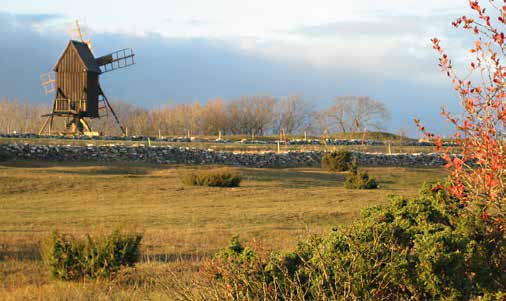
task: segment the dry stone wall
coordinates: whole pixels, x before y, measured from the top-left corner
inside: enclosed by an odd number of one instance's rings
[[[56,135],[52,136],[31,134],[6,134],[0,133],[0,138],[29,139],[37,139],[42,138],[56,140],[68,140],[91,141],[129,141],[144,142],[151,141],[164,142],[187,143],[195,142],[202,143],[222,143],[227,144],[231,143],[238,144],[244,144],[273,145],[277,144],[278,140],[262,140],[260,136],[258,140],[241,139],[237,141],[225,139],[217,139],[189,137],[163,137],[165,138],[142,136],[96,136],[92,137],[84,136],[66,136]],[[334,145],[338,146],[345,145],[391,145],[414,146],[434,146],[434,143],[429,142],[417,141],[412,139],[408,139],[403,141],[385,141],[365,139],[364,141],[355,139],[332,139],[290,139],[286,141],[287,145]],[[453,143],[444,141],[442,146],[457,146]],[[280,140],[280,144],[285,144],[284,140]]]
[[[272,152],[256,153],[241,153],[207,150],[193,148],[165,146],[161,147],[123,146],[118,145],[112,146],[71,146],[23,144],[18,143],[0,145],[0,154],[13,160],[57,161],[96,162],[140,162],[160,164],[212,164],[263,168],[282,167],[320,167],[321,157],[324,152],[316,151],[277,153]],[[437,153],[391,154],[352,152],[360,166],[442,166],[445,162]]]

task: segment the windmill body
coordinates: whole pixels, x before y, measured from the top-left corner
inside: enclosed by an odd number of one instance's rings
[[[53,70],[56,74],[56,93],[54,113],[65,115],[65,114],[78,115],[81,117],[98,118],[99,83],[98,78],[101,72],[91,52],[85,43],[74,41],[70,41],[67,47],[55,66]]]
[[[40,132],[44,131],[49,122],[49,132],[55,116],[66,118],[66,134],[83,134],[92,132],[85,118],[99,118],[111,112],[122,133],[126,133],[100,86],[99,77],[103,73],[126,67],[134,64],[134,55],[131,49],[123,49],[101,57],[95,58],[87,42],[71,40],[61,55],[53,69],[54,74],[45,75],[42,83],[46,92],[55,95],[52,113],[43,116],[49,117]]]

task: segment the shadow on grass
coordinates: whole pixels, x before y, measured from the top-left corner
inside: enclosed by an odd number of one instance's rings
[[[255,169],[240,169],[241,173],[245,180],[249,180],[263,182],[270,182],[274,181],[281,182],[279,186],[283,188],[302,188],[325,187],[341,186],[345,178],[345,173],[330,173],[325,171],[309,170],[304,171],[300,170],[271,169],[267,170]]]
[[[142,256],[141,261],[144,262],[160,262],[164,263],[173,262],[187,261],[194,262],[199,262],[211,256],[211,253],[207,254],[183,253],[159,253],[157,254],[147,254]]]
[[[87,169],[81,169],[69,170],[65,169],[57,170],[51,170],[51,172],[58,173],[68,174],[83,175],[121,175],[134,176],[147,175],[151,173],[152,169],[148,168],[129,167],[109,166],[101,166],[97,168]]]
[[[167,168],[168,166],[152,165],[137,163],[111,163],[89,162],[53,162],[31,161],[8,161],[0,163],[0,168],[29,169],[35,169],[39,172],[46,173],[57,173],[83,175],[147,175],[153,171]]]
[[[17,261],[37,261],[41,260],[41,254],[38,245],[30,245],[19,247],[14,247],[6,245],[0,245],[0,261],[16,260]]]

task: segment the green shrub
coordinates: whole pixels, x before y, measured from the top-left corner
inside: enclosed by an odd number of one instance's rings
[[[363,211],[359,220],[351,226],[335,229],[325,236],[319,236],[300,242],[293,252],[273,253],[268,258],[261,258],[252,250],[248,251],[249,256],[243,256],[244,248],[232,253],[237,255],[215,261],[216,269],[228,276],[217,279],[217,283],[225,283],[222,287],[224,296],[231,295],[241,299],[368,300],[467,300],[479,297],[489,300],[502,296],[506,288],[506,278],[504,271],[506,264],[506,241],[503,228],[496,227],[494,231],[483,231],[493,228],[493,222],[482,218],[467,218],[462,213],[465,209],[454,206],[457,202],[442,191],[425,188],[415,200],[393,196],[388,206],[369,208]]]
[[[227,168],[221,168],[219,169],[200,171],[188,174],[182,176],[181,180],[185,185],[196,186],[226,187],[238,187],[242,179],[239,174]]]
[[[358,170],[355,162],[353,162],[349,173],[346,177],[344,184],[344,187],[348,189],[374,189],[378,188],[378,184],[374,179],[370,178],[366,171],[360,172]]]
[[[42,251],[43,259],[53,277],[62,280],[73,280],[86,277],[91,278],[101,278],[113,276],[121,267],[132,266],[139,260],[140,254],[140,246],[142,235],[135,233],[129,233],[116,230],[109,235],[92,238],[88,235],[83,239],[78,239],[53,231],[48,240],[44,242]]]
[[[331,171],[345,171],[350,170],[352,157],[351,152],[345,151],[338,151],[336,152],[332,152],[326,153],[322,156],[321,163],[322,168],[327,169]]]

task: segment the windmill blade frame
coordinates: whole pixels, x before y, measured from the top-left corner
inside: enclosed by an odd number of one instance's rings
[[[90,32],[89,28],[85,25],[83,26],[81,25],[79,20],[77,19],[73,22],[68,24],[68,30],[67,28],[68,34],[69,34],[71,39],[76,39],[81,42],[87,44],[91,52],[93,53],[93,49],[90,36]]]
[[[45,95],[48,95],[53,93],[56,92],[56,82],[55,73],[51,71],[50,72],[40,75],[41,86],[43,87]]]
[[[124,68],[135,64],[134,58],[135,54],[133,52],[132,48],[123,48],[125,49],[118,50],[109,54],[100,57],[95,60],[97,64],[103,73],[109,72],[115,70]]]

